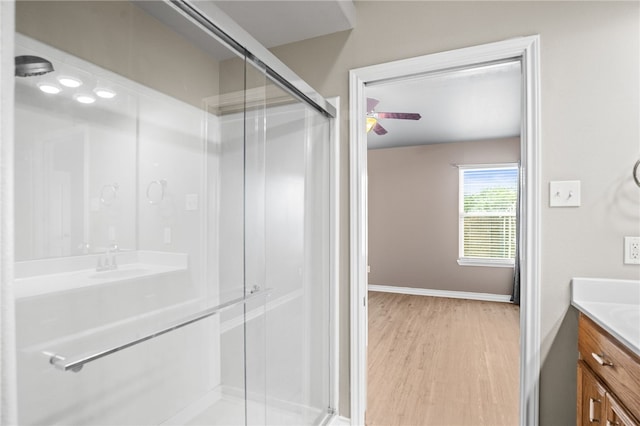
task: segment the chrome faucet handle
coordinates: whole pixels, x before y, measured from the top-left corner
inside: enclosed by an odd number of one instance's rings
[[[116,254],[120,251],[119,246],[115,243],[113,243],[107,250],[109,261],[108,259],[109,265],[109,269],[117,269],[118,267],[116,259]]]

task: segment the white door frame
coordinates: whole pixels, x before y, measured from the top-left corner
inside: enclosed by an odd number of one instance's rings
[[[520,425],[538,426],[540,359],[539,311],[540,263],[540,106],[539,35],[534,35],[449,51],[350,70],[350,299],[351,341],[350,345],[351,425],[364,425],[366,406],[367,289],[367,152],[365,122],[366,112],[365,84],[441,71],[477,66],[488,62],[515,59],[521,59],[522,71],[521,169],[523,183],[521,221],[524,232],[520,248],[521,254],[520,375]]]

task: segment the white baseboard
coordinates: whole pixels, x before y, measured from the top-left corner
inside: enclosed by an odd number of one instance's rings
[[[465,299],[486,301],[499,302],[510,302],[511,296],[509,295],[455,291],[439,290],[418,288],[368,284],[368,290],[372,291],[394,293],[412,295]]]

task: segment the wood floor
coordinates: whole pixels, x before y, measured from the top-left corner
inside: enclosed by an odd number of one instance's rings
[[[369,291],[368,394],[366,422],[368,426],[414,425],[437,426],[482,426],[517,425],[519,409],[519,308],[511,304],[504,303],[405,295]]]

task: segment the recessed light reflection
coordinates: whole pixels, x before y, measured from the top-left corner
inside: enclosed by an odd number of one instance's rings
[[[82,85],[82,81],[76,78],[72,77],[63,76],[58,78],[58,81],[63,85],[67,87],[74,88],[78,87]]]
[[[74,95],[74,99],[78,102],[84,104],[91,104],[95,102],[95,98],[92,97],[92,96],[81,94],[76,94],[78,95]]]
[[[61,90],[60,88],[54,85],[47,83],[40,83],[36,86],[43,92],[49,94],[56,94],[60,92]]]
[[[96,88],[95,90],[94,88],[94,93],[98,96],[105,99],[110,99],[115,97],[116,93],[113,91],[109,89],[105,88]]]

